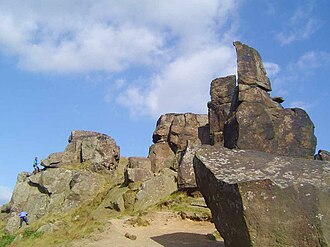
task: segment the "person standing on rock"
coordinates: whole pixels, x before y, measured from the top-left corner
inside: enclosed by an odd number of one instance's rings
[[[40,168],[38,166],[38,159],[36,156],[33,164],[34,169],[33,174],[35,174],[39,172],[40,172]]]
[[[23,221],[27,224],[25,225],[29,225],[27,217],[28,213],[23,210],[24,211],[21,211],[18,215],[20,219],[20,229],[22,226]]]

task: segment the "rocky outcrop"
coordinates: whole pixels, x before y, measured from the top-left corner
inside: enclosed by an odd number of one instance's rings
[[[156,173],[159,172],[165,168],[169,168],[173,170],[177,171],[178,167],[178,162],[175,154],[172,150],[167,142],[160,142],[153,144],[149,149],[149,153],[148,158],[150,159],[151,163],[151,170]]]
[[[269,78],[268,78],[260,56],[258,52],[254,49],[238,41],[237,40],[234,44],[237,54],[237,63],[238,83],[242,85],[256,86],[261,88],[267,91],[271,91],[271,87]]]
[[[198,187],[203,195],[208,206],[212,210],[213,221],[224,239],[226,246],[324,246],[330,245],[330,210],[329,206],[330,200],[330,163],[305,159],[271,155],[267,153],[255,151],[233,150],[211,146],[204,146],[196,153],[194,165]]]
[[[66,148],[64,152],[55,153],[50,155],[47,159],[42,160],[41,163],[44,167],[49,168],[60,167],[66,164],[80,164],[82,163],[89,164],[91,169],[94,171],[112,171],[117,168],[120,157],[120,150],[115,141],[110,137],[104,134],[88,131],[72,131],[68,141],[70,141]]]
[[[272,98],[267,91],[271,91],[271,87],[269,79],[266,74],[261,58],[258,52],[252,48],[239,42],[233,42],[237,52],[238,82],[235,92],[233,90],[234,76],[222,78],[216,82],[221,90],[216,90],[211,86],[211,101],[209,104],[209,109],[210,127],[212,144],[221,143],[223,131],[224,146],[230,148],[257,150],[280,155],[300,157],[311,157],[315,154],[316,138],[314,134],[314,126],[308,115],[304,110],[296,108],[292,109],[284,109],[280,103],[284,100],[279,97]],[[222,98],[227,99],[226,103],[220,103]],[[232,98],[231,104],[227,103],[229,98]],[[231,97],[226,97],[227,93]]]
[[[0,210],[7,215],[8,221],[6,228],[7,232],[14,232],[19,225],[17,214],[23,209],[29,212],[31,223],[46,215],[65,213],[70,209],[74,209],[93,200],[100,195],[105,197],[96,210],[135,211],[142,210],[156,203],[161,199],[177,190],[177,172],[163,165],[161,169],[153,171],[152,160],[148,158],[136,157],[123,158],[118,160],[120,156],[119,148],[111,137],[99,133],[87,131],[73,131],[69,138],[69,143],[64,152],[54,153],[42,162],[45,168],[37,174],[23,173],[19,175],[10,203]],[[171,151],[174,160],[176,155]]]
[[[158,202],[163,198],[173,193],[173,192],[177,191],[177,187],[176,172],[166,168],[160,172],[150,179],[142,183],[140,187],[135,191],[133,211],[139,211],[145,209],[150,206]]]
[[[198,146],[202,144],[209,144],[209,134],[208,115],[187,113],[183,114],[166,114],[161,116],[157,122],[156,128],[153,134],[153,140],[154,144],[149,148],[149,156],[151,163],[152,171],[157,172],[161,171],[165,168],[168,168],[178,172],[178,185],[179,189],[196,187],[192,161],[195,154],[191,152]]]
[[[236,75],[219,78],[212,80],[210,90],[211,100],[208,104],[208,116],[210,132],[210,144],[215,145],[219,144],[223,145],[223,134],[225,122],[227,121],[232,105],[235,90],[236,86]]]
[[[164,168],[161,172],[154,174],[149,170],[141,168],[128,168],[126,177],[125,186],[120,185],[110,189],[104,200],[99,207],[99,210],[106,209],[113,209],[122,212],[138,212],[147,208],[150,206],[155,204],[165,197],[168,196],[177,190],[177,176],[176,172],[168,168]]]
[[[138,157],[130,157],[128,160],[128,166],[125,170],[125,184],[127,185],[130,183],[139,182],[143,182],[152,178],[154,174],[151,170],[151,164],[150,159],[146,158]]]
[[[16,230],[19,225],[19,221],[17,214],[22,210],[29,212],[29,217],[32,222],[49,213],[60,213],[76,207],[82,203],[90,201],[107,186],[111,186],[111,177],[86,170],[74,170],[59,168],[54,169],[49,169],[33,175],[26,173],[19,174],[10,203],[9,219],[6,228],[10,232]]]

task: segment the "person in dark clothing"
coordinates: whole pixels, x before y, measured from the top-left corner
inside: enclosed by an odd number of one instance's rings
[[[18,215],[20,219],[20,229],[22,226],[23,221],[27,224],[25,225],[29,225],[27,217],[28,215],[28,213],[23,210],[24,211],[21,211]]]
[[[40,168],[38,166],[38,161],[36,156],[33,164],[33,168],[34,168],[33,174],[35,174],[39,172],[40,172]]]
[[[323,150],[319,150],[317,154],[314,155],[314,160],[323,160],[321,152]]]

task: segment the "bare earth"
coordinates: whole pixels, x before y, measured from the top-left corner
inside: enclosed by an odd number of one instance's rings
[[[150,216],[148,216],[149,226],[135,226],[125,223],[125,219],[111,219],[108,227],[104,232],[94,234],[87,239],[72,244],[75,247],[85,246],[102,247],[106,246],[121,247],[158,247],[162,246],[167,247],[179,247],[183,246],[196,247],[224,247],[223,241],[210,240],[207,234],[211,234],[216,230],[214,224],[209,222],[199,222],[188,220],[183,220],[171,213],[157,212]],[[126,233],[137,236],[135,241],[125,237]]]

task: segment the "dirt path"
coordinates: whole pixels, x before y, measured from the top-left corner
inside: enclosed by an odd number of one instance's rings
[[[182,247],[186,246],[193,247],[224,247],[223,241],[218,241],[210,240],[206,235],[213,233],[215,230],[214,224],[207,222],[197,222],[189,220],[183,220],[170,213],[159,213],[159,212],[149,217],[150,226],[135,226],[125,223],[125,219],[112,219],[107,230],[101,233],[94,234],[87,239],[74,243],[75,247],[85,246],[96,247],[112,246],[115,247],[157,247],[161,246],[166,247]],[[126,232],[136,236],[136,240],[131,240],[125,237]]]

